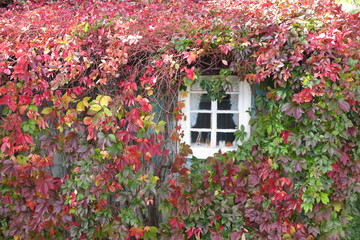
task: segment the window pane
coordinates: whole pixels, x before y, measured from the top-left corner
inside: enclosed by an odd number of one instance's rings
[[[207,94],[199,94],[191,93],[190,96],[190,109],[193,110],[211,110],[211,101]]]
[[[220,110],[238,110],[238,94],[227,94],[226,97],[217,103],[217,109]]]
[[[234,141],[235,140],[234,133],[224,133],[218,132],[217,135],[216,142],[217,146],[223,147],[227,146],[230,147],[235,145],[233,143]]]
[[[211,113],[190,113],[191,128],[211,128]]]
[[[238,123],[239,117],[238,119],[239,114],[229,114],[223,113],[225,114],[217,114],[217,128],[220,129],[237,129],[238,127]]]
[[[210,132],[201,132],[191,131],[191,144],[193,145],[206,146],[210,146],[211,134]]]

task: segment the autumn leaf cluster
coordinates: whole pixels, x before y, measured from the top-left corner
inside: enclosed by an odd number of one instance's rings
[[[99,1],[68,0],[64,1],[29,1],[11,4],[0,11],[0,238],[9,239],[172,239],[338,239],[345,236],[346,226],[352,215],[353,203],[358,197],[360,169],[359,131],[360,67],[359,14],[349,15],[330,0],[192,1],[188,0],[166,1]],[[250,110],[252,133],[234,152],[220,153],[206,160],[192,158],[192,165],[187,164],[191,148],[182,141],[183,102],[178,102],[178,92],[200,80],[198,76],[220,74],[218,85],[227,84],[226,75],[237,75],[240,81],[251,82],[254,98],[254,109]],[[222,87],[217,91],[209,87],[208,92],[214,100],[222,97]],[[240,130],[235,135],[243,141],[246,134]]]

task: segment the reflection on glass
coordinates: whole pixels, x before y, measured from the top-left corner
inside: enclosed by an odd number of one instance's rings
[[[220,110],[237,110],[238,108],[238,94],[227,94],[222,100],[217,103],[217,109]]]
[[[211,110],[211,101],[207,94],[195,94],[195,93],[190,95],[190,109],[193,110]]]
[[[211,128],[211,113],[192,113],[190,114],[191,128]]]
[[[234,145],[234,143],[233,143],[235,139],[234,133],[224,133],[218,132],[216,138],[216,145],[222,147],[230,147]]]
[[[231,114],[225,113],[223,114],[218,114],[217,117],[217,128],[220,129],[234,129],[238,127],[238,114]]]
[[[210,146],[211,134],[210,132],[203,132],[191,131],[191,144],[193,145],[206,146]]]

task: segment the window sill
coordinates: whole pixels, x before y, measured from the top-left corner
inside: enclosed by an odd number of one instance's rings
[[[236,150],[237,146],[221,147],[217,147],[211,148],[213,147],[209,147],[203,146],[205,147],[199,146],[191,146],[193,153],[194,154],[188,156],[191,157],[193,156],[200,159],[205,159],[214,155],[214,154],[219,152],[220,149],[222,153],[229,151],[231,151]]]

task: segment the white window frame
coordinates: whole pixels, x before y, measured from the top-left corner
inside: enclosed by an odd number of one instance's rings
[[[195,156],[196,157],[202,159],[212,156],[220,150],[223,152],[235,150],[237,146],[241,144],[241,142],[237,142],[231,146],[216,146],[216,132],[220,132],[224,133],[229,132],[235,132],[242,125],[244,126],[248,137],[250,132],[250,127],[249,123],[250,117],[249,111],[251,108],[251,90],[250,85],[247,81],[242,81],[236,76],[228,76],[227,79],[233,83],[233,86],[238,83],[238,91],[227,91],[226,94],[238,94],[238,110],[217,110],[217,101],[211,101],[211,110],[191,110],[190,95],[193,94],[206,94],[206,90],[192,90],[189,86],[186,91],[179,92],[179,100],[184,102],[185,106],[183,110],[185,117],[180,123],[181,126],[184,131],[184,135],[183,140],[190,145],[193,152],[193,154],[188,156],[189,157]],[[197,112],[212,113],[211,122],[211,130],[207,129],[191,128],[190,112]],[[238,114],[238,128],[234,129],[217,129],[217,117],[213,117],[220,113],[231,113]],[[191,144],[191,131],[202,131],[211,132],[210,146],[199,146],[195,144]],[[214,75],[209,76],[199,76],[198,85],[203,78],[210,79],[220,76]]]

